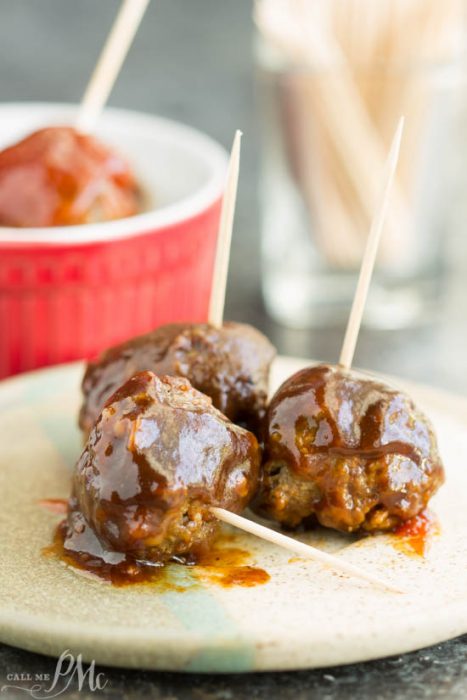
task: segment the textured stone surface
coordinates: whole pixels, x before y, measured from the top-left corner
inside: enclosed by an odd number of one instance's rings
[[[59,697],[93,698],[101,697],[137,700],[150,697],[156,700],[228,700],[303,700],[311,698],[326,700],[463,700],[467,692],[467,636],[414,653],[369,663],[311,671],[241,675],[206,675],[159,673],[100,668],[109,684],[101,691],[92,693],[83,689],[78,695],[76,682]],[[4,677],[7,672],[54,673],[56,662],[44,657],[4,646],[0,653],[0,666]],[[7,698],[25,697],[25,692],[18,690],[8,692]]]

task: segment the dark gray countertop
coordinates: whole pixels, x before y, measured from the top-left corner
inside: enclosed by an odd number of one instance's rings
[[[467,635],[459,639],[421,651],[375,662],[311,671],[252,674],[248,675],[200,675],[130,671],[99,667],[108,683],[102,691],[91,693],[84,688],[78,695],[76,683],[58,697],[94,698],[98,697],[164,700],[326,700],[464,700],[466,696],[467,654]],[[8,647],[2,647],[0,651],[0,669],[4,669],[3,675],[22,672],[54,674],[56,661]],[[25,697],[25,692],[10,690],[6,697]],[[0,683],[6,682],[0,676]],[[32,683],[22,683],[29,687]],[[58,685],[57,690],[64,686]]]
[[[253,74],[251,8],[250,0],[154,0],[111,99],[111,104],[160,114],[185,121],[209,133],[229,147],[235,128],[243,129],[242,164],[226,316],[252,322],[267,333],[282,353],[335,360],[343,328],[299,332],[282,328],[266,317],[260,296],[257,185],[259,174],[259,125],[256,118]],[[191,676],[105,669],[108,685],[101,693],[79,693],[80,698],[88,697],[185,699],[288,698],[403,700],[446,698],[455,700],[467,697],[467,636],[426,650],[382,661],[319,671],[238,676]],[[0,0],[0,93],[2,101],[78,101],[118,4],[117,0]],[[467,394],[467,323],[464,301],[467,297],[467,238],[461,230],[450,246],[457,251],[452,257],[450,281],[439,316],[423,326],[397,332],[363,331],[358,344],[356,364]],[[0,645],[0,684],[5,683],[7,672],[53,672],[56,664],[50,659]],[[25,697],[22,691],[0,693],[0,697]],[[74,685],[62,696],[79,697]]]

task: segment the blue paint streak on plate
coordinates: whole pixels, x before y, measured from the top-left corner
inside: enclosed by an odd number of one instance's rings
[[[82,437],[76,425],[69,421],[63,421],[63,413],[48,413],[41,416],[38,422],[44,432],[59,453],[66,467],[72,469],[83,449]]]
[[[163,604],[176,616],[188,632],[192,632],[203,637],[203,644],[199,651],[185,668],[185,672],[244,672],[253,670],[255,654],[253,646],[239,631],[235,623],[212,593],[207,590],[198,579],[194,578],[189,568],[185,569],[179,565],[169,569],[169,581],[188,589],[184,594],[176,591],[163,593]],[[226,637],[230,639],[227,645],[223,641]]]
[[[69,411],[69,396],[76,396],[76,388],[80,381],[83,370],[81,363],[69,365],[64,365],[52,369],[24,374],[7,381],[0,386],[7,391],[6,397],[0,403],[0,411],[9,410],[15,406],[26,406],[34,409],[38,404],[44,409],[50,402],[50,410],[40,410],[35,415],[35,419],[58,451],[66,466],[73,467],[83,448],[81,435],[77,425],[77,416]]]
[[[33,405],[66,392],[70,395],[76,395],[76,388],[83,372],[83,365],[79,363],[74,363],[18,375],[0,382],[1,393],[0,398],[0,411],[15,406]]]

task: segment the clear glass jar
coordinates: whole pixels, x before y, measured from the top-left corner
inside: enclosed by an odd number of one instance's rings
[[[301,328],[338,324],[347,318],[355,288],[360,262],[382,180],[384,163],[399,117],[405,115],[405,126],[397,176],[365,315],[365,323],[371,327],[398,328],[433,314],[443,290],[445,242],[452,225],[452,196],[459,150],[463,146],[458,122],[464,61],[460,52],[446,60],[353,66],[351,72],[343,65],[299,65],[258,34],[256,50],[263,139],[261,201],[263,295],[268,313],[283,325]]]

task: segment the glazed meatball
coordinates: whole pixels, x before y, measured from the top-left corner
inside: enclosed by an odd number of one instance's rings
[[[418,514],[443,482],[444,474],[433,430],[428,420],[405,394],[355,372],[332,366],[318,366],[300,371],[287,380],[275,394],[268,409],[265,432],[265,456],[262,485],[254,508],[262,514],[292,528],[315,521],[324,526],[345,532],[387,530]]]
[[[260,465],[260,449],[253,434],[232,423],[213,407],[210,399],[194,389],[185,378],[158,377],[150,372],[142,372],[130,379],[110,398],[90,435],[85,448],[75,468],[64,546],[67,550],[92,553],[109,563],[118,563],[118,556],[126,555],[159,563],[187,555],[203,545],[215,533],[216,521],[210,513],[210,506],[219,506],[238,513],[244,509],[256,489]]]
[[[194,387],[211,398],[214,405],[232,421],[245,426],[254,432],[258,431],[264,418],[267,401],[270,365],[275,355],[275,350],[265,336],[251,326],[244,324],[228,322],[219,329],[208,324],[170,324],[105,351],[98,360],[88,365],[82,385],[84,399],[80,414],[79,425],[86,435],[91,429],[108,397],[125,381],[139,371],[150,370],[156,374],[187,377]]]
[[[140,208],[140,197],[137,185],[127,164],[122,157],[92,137],[81,133],[70,127],[52,127],[39,130],[16,144],[0,152],[0,225],[16,227],[39,227],[75,225],[123,218],[137,213]]]

